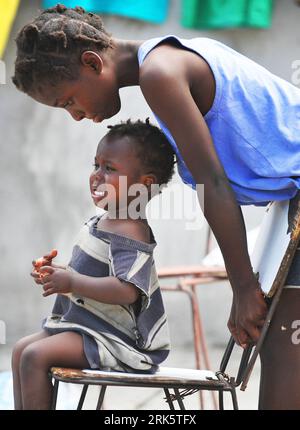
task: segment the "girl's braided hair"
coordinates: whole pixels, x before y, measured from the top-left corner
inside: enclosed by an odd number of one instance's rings
[[[17,47],[17,56],[15,64],[15,74],[12,79],[17,88],[26,93],[37,89],[44,83],[54,85],[63,80],[72,80],[78,77],[81,53],[86,50],[104,51],[113,46],[111,35],[107,33],[99,15],[88,13],[81,7],[67,8],[63,5],[59,4],[54,7],[47,9],[31,22],[23,27],[18,34],[16,39]]]
[[[156,176],[158,185],[166,185],[171,179],[174,173],[174,166],[176,162],[176,155],[170,143],[160,129],[149,122],[149,118],[147,118],[145,122],[140,120],[133,122],[130,119],[125,122],[122,122],[113,126],[108,126],[109,130],[106,136],[108,139],[118,137],[128,137],[130,142],[134,146],[137,156],[145,169]]]

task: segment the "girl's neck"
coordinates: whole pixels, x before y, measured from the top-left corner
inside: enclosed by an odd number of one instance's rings
[[[138,54],[138,50],[141,45],[144,41],[138,41],[124,40],[114,39],[115,48],[111,51],[111,58],[115,65],[117,78],[119,84],[119,88],[131,86],[139,85],[139,66],[137,54]]]

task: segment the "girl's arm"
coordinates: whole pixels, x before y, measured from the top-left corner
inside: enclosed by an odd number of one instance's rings
[[[235,326],[232,332],[237,342],[244,345],[251,340],[257,341],[259,334],[259,328],[263,322],[266,311],[266,306],[259,290],[257,280],[253,272],[247,248],[247,239],[242,214],[223,168],[216,153],[212,139],[204,119],[192,96],[190,85],[186,72],[179,61],[174,60],[169,67],[166,63],[163,67],[158,64],[147,67],[141,72],[140,85],[143,93],[150,107],[166,125],[170,131],[187,166],[191,172],[197,184],[204,184],[204,214],[213,231],[222,252],[232,287],[235,306]]]
[[[54,268],[51,266],[45,266],[40,269],[45,275],[42,280],[44,292],[43,296],[48,296],[52,294],[61,294],[72,293],[79,296],[89,298],[104,303],[110,304],[127,305],[132,304],[138,299],[139,295],[138,289],[131,283],[119,280],[118,278],[113,276],[101,277],[102,278],[88,276],[60,269]]]

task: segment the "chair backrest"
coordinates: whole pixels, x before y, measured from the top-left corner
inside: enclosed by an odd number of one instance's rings
[[[241,383],[251,355],[252,350],[254,345],[252,344],[243,350],[243,351],[238,370],[236,375],[234,383],[235,383],[235,386],[239,386]],[[234,338],[231,336],[228,343],[222,358],[219,371],[222,374],[226,375],[226,369],[233,351],[235,344]]]
[[[269,212],[269,225],[265,223],[266,232],[261,232],[266,235],[261,240],[261,244],[265,249],[266,252],[261,252],[260,257],[257,261],[260,265],[259,280],[263,281],[262,287],[266,295],[272,297],[272,302],[268,312],[258,341],[255,347],[252,355],[242,377],[242,381],[241,390],[245,390],[256,360],[260,352],[269,327],[277,306],[292,262],[299,243],[300,235],[300,189],[292,200],[283,202],[274,202],[273,207],[273,213]],[[276,246],[280,248],[280,252],[272,253],[271,245]],[[273,254],[273,259],[267,258],[267,250],[271,255]],[[267,240],[272,241],[272,237],[276,239],[276,244]],[[278,256],[281,255],[281,261]],[[266,259],[262,259],[265,255]]]
[[[260,227],[259,233],[251,257],[251,261],[254,272],[259,273],[259,280],[263,291],[268,297],[272,297],[280,284],[284,282],[295,253],[299,238],[300,220],[300,190],[295,197],[291,200],[272,202],[268,207]]]

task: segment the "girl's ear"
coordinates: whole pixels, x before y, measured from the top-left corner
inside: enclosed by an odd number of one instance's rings
[[[96,72],[98,74],[102,73],[103,66],[103,62],[101,58],[96,52],[92,51],[84,51],[81,55],[81,61],[82,65],[90,68]]]

